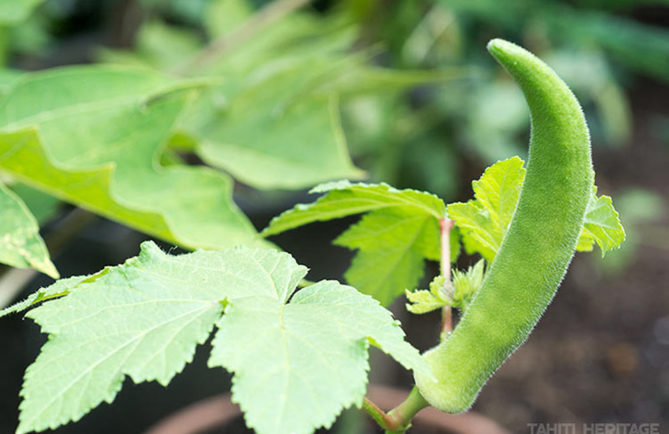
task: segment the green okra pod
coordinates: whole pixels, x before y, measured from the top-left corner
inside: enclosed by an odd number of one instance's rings
[[[433,406],[443,411],[457,413],[468,409],[487,380],[519,345],[523,343],[552,299],[574,254],[593,183],[593,174],[588,130],[580,105],[565,83],[546,64],[524,49],[507,41],[496,39],[488,43],[488,50],[508,71],[521,87],[530,109],[532,125],[527,172],[517,207],[501,246],[489,269],[482,286],[452,334],[436,347],[424,354],[433,370],[434,378],[417,375],[416,381],[422,395]]]

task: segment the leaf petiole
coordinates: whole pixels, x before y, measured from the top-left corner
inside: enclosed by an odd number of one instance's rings
[[[444,284],[446,285],[450,284],[450,269],[451,265],[450,252],[450,232],[454,225],[454,221],[446,217],[439,220],[441,239],[441,245],[440,268],[441,275],[445,277]],[[451,306],[447,305],[442,308],[442,314],[441,335],[443,335],[451,332],[453,328],[452,311]]]
[[[411,425],[411,421],[417,412],[430,405],[422,396],[415,385],[405,400],[389,412],[385,412],[369,399],[366,396],[363,400],[362,409],[368,413],[387,434],[403,434]]]

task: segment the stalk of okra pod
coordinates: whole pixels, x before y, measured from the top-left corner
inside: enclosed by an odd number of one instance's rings
[[[497,255],[492,262],[484,282],[453,333],[437,346],[425,354],[435,378],[416,375],[416,382],[421,394],[433,406],[443,411],[457,413],[468,409],[487,380],[519,345],[523,343],[552,299],[574,254],[593,183],[593,174],[588,130],[580,105],[565,83],[546,64],[524,49],[507,41],[496,39],[488,43],[488,50],[507,70],[521,87],[530,109],[532,125],[527,172],[517,207]]]

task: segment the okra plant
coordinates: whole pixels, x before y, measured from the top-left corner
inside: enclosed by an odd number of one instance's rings
[[[363,409],[388,433],[406,432],[416,412],[430,405],[448,413],[466,412],[489,377],[529,335],[556,292],[575,251],[592,251],[596,243],[603,253],[619,246],[625,234],[609,197],[596,195],[587,125],[577,100],[556,74],[538,58],[512,43],[493,39],[487,48],[522,88],[530,110],[532,125],[528,162],[515,157],[493,164],[473,184],[474,198],[468,202],[446,204],[438,197],[426,192],[396,189],[386,184],[332,182],[316,186],[311,193],[322,195],[311,204],[300,204],[274,218],[260,235],[267,237],[314,222],[362,214],[361,218],[333,242],[357,252],[345,276],[348,285],[330,279],[314,283],[304,280],[308,269],[264,240],[251,237],[235,239],[238,247],[169,255],[152,242],[142,243],[140,255],[94,274],[61,279],[1,312],[1,316],[27,310],[26,316],[40,325],[49,338],[34,363],[25,371],[18,433],[41,431],[78,420],[103,402],[113,402],[126,376],[136,383],[155,380],[164,386],[192,360],[196,347],[213,335],[209,367],[225,369],[233,375],[232,398],[242,408],[247,426],[262,434],[309,433],[320,427],[329,427],[343,409],[353,406]],[[404,402],[386,414],[365,397],[369,346],[376,346],[414,373],[415,385]],[[384,306],[406,295],[408,311],[419,314],[439,309],[443,315],[441,341],[423,355],[404,339],[400,325]],[[0,165],[23,180],[31,177],[17,159],[33,155],[52,176],[78,175],[82,184],[87,174],[77,167],[50,165],[35,128],[17,132],[16,152]],[[14,88],[1,113],[21,126],[28,125],[31,107]],[[176,88],[165,96],[154,98],[138,109],[172,116]],[[150,233],[169,239],[181,239],[177,209],[172,220],[160,220]],[[426,289],[415,289],[424,273],[425,260],[440,261],[440,272]],[[90,209],[104,209],[104,201],[119,203],[111,215],[127,220],[128,203],[115,199],[113,189]],[[481,259],[467,270],[450,270],[461,249]],[[42,249],[34,223],[24,234],[33,240],[15,249]],[[87,194],[83,186],[62,197],[76,202]],[[24,263],[55,275],[51,263]],[[120,99],[118,116],[137,107],[125,107]],[[103,167],[96,176],[107,176],[115,168]],[[0,199],[11,203],[12,197],[3,190]],[[134,91],[151,88],[152,83],[141,83]],[[57,134],[49,124],[40,133]],[[453,310],[461,312],[453,328]],[[133,170],[130,163],[115,170]],[[26,211],[17,205],[17,216]]]

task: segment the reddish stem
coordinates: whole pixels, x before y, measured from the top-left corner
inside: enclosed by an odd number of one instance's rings
[[[440,270],[441,274],[446,280],[446,282],[450,282],[450,271],[451,267],[450,250],[450,232],[454,224],[453,220],[446,217],[439,220],[441,237],[441,247]],[[450,332],[453,328],[452,311],[450,306],[444,306],[442,309],[442,319],[441,332],[442,334]]]

